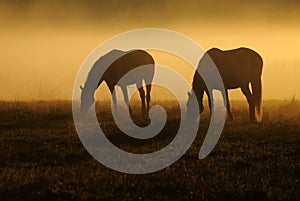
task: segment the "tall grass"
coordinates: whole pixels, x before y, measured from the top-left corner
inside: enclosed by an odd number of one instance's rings
[[[183,157],[172,165],[160,171],[144,175],[130,175],[117,172],[105,167],[92,158],[82,145],[74,128],[70,101],[42,101],[26,102],[18,101],[10,102],[0,101],[0,200],[299,200],[300,196],[298,188],[299,182],[300,105],[299,100],[291,100],[283,101],[264,101],[264,120],[262,124],[249,123],[247,103],[243,101],[232,101],[234,121],[227,121],[220,139],[217,145],[209,156],[203,160],[198,160],[198,153],[206,133],[206,129],[209,123],[207,105],[205,112],[202,116],[197,137],[194,143]],[[163,148],[172,140],[178,128],[179,111],[174,102],[156,102],[164,105],[170,117],[165,128],[157,137],[146,141],[128,139],[115,125],[111,118],[109,102],[96,104],[96,110],[100,126],[106,131],[107,136],[115,145],[124,150],[136,153],[148,153]],[[140,103],[132,103],[135,111],[132,118],[141,123],[139,119]]]

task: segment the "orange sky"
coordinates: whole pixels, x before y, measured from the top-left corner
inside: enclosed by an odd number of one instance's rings
[[[38,1],[31,0],[26,3],[22,1],[0,1],[0,51],[1,55],[0,64],[1,69],[0,80],[0,100],[58,99],[71,99],[74,81],[81,64],[87,56],[97,45],[116,34],[133,29],[151,27],[170,29],[182,33],[196,41],[205,49],[216,47],[223,49],[229,49],[244,46],[252,48],[261,54],[264,60],[263,81],[263,99],[289,99],[295,96],[300,97],[299,77],[300,71],[300,58],[299,54],[300,40],[300,26],[299,18],[300,4],[295,1],[273,1],[271,5],[266,1],[254,1],[250,4],[245,4],[237,0],[221,5],[215,1],[190,1],[185,3],[168,0],[162,1],[151,1],[144,3],[140,1],[111,1],[110,3],[99,1]],[[170,66],[191,81],[193,73],[185,63],[174,56],[152,52],[156,62]],[[230,93],[231,98],[242,99],[240,91],[235,90]],[[98,96],[105,94],[106,89],[102,87]]]

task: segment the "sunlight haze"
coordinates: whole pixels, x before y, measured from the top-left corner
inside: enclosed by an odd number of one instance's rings
[[[0,1],[0,51],[1,55],[0,64],[1,69],[0,78],[0,100],[65,99],[71,99],[74,81],[81,65],[84,60],[93,49],[104,41],[117,34],[134,29],[147,28],[158,28],[169,29],[183,34],[195,41],[206,50],[215,47],[222,49],[232,49],[240,47],[249,47],[262,55],[264,61],[263,74],[263,99],[288,99],[300,97],[300,58],[299,54],[300,36],[300,3],[296,1],[253,1],[247,4],[237,0],[228,2],[226,7],[218,5],[217,1],[193,1],[177,2],[169,0],[159,1],[56,1]],[[186,62],[173,55],[156,51],[149,51],[157,63],[169,66],[178,72],[191,83],[194,71]],[[108,90],[104,84],[98,90],[96,95],[99,99],[108,98]],[[229,95],[231,99],[245,99],[239,90],[232,90]],[[158,92],[155,97],[164,98],[159,96]]]

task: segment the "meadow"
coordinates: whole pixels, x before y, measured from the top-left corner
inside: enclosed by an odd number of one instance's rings
[[[102,165],[89,155],[81,143],[74,127],[72,116],[72,106],[70,101],[0,101],[0,200],[147,200],[292,200],[300,200],[300,103],[297,99],[287,100],[263,101],[264,117],[262,124],[248,122],[248,109],[245,101],[232,101],[233,121],[227,121],[220,139],[217,145],[209,156],[202,160],[198,160],[198,153],[204,139],[209,122],[207,111],[201,118],[200,127],[196,140],[184,156],[174,164],[160,171],[143,175],[134,175],[117,172]],[[96,103],[97,116],[100,124],[109,139],[117,146],[125,150],[138,153],[148,153],[162,148],[172,140],[177,130],[180,117],[178,104],[174,103],[156,101],[166,108],[168,116],[167,124],[160,134],[152,139],[146,140],[134,140],[121,133],[115,125],[112,119],[108,103]],[[143,121],[138,118],[138,111],[133,116],[133,120],[139,125],[143,125]],[[134,106],[134,110],[139,110],[139,106]]]

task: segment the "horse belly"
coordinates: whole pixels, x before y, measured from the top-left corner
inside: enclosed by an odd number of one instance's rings
[[[250,78],[251,76],[247,73],[250,73],[246,71],[245,72],[243,68],[236,68],[231,70],[227,70],[227,69],[231,69],[230,68],[226,68],[226,71],[227,72],[220,72],[224,85],[225,88],[228,89],[234,89],[239,88],[244,85],[246,85],[250,82]]]

